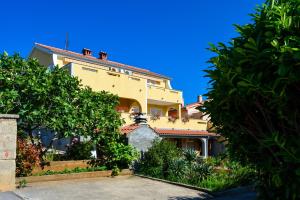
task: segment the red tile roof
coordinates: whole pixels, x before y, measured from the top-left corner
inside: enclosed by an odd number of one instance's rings
[[[132,125],[128,125],[121,128],[121,133],[126,135],[130,133],[138,128],[139,128],[140,125],[138,124],[130,124]]]
[[[195,130],[177,129],[168,129],[156,128],[154,129],[153,129],[156,133],[162,136],[166,135],[183,136],[217,136],[217,134],[213,133],[209,133],[208,131],[202,130]],[[128,125],[121,128],[121,133],[126,135],[137,129],[141,125],[137,124],[130,124],[132,125]],[[150,125],[149,128],[151,128]]]
[[[197,107],[204,104],[202,103],[204,102],[196,102],[194,103],[188,104],[183,107],[188,108],[193,107]]]
[[[102,60],[95,57],[91,56],[82,55],[82,54],[71,51],[58,48],[38,43],[35,43],[35,45],[46,49],[58,54],[61,54],[66,56],[75,57],[79,59],[87,60],[98,63],[103,64],[109,65],[117,67],[120,67],[125,69],[134,71],[140,73],[152,76],[168,79],[170,79],[169,77],[152,72],[146,69],[144,69],[128,65],[112,61],[106,60]]]
[[[209,133],[208,131],[202,130],[195,130],[173,129],[169,129],[155,128],[154,130],[160,135],[170,135],[187,136],[217,136],[217,134],[213,133]]]

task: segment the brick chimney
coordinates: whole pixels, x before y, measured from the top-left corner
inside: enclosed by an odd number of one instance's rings
[[[203,100],[202,95],[198,95],[197,98],[197,102],[202,102]]]
[[[82,54],[86,56],[92,56],[92,51],[90,49],[84,48],[82,50]]]
[[[100,51],[99,54],[99,59],[103,60],[107,60],[108,55],[106,54],[108,53],[104,52]]]

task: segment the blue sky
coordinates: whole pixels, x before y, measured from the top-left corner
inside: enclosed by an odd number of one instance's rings
[[[236,35],[233,24],[245,24],[250,22],[249,12],[251,14],[256,6],[262,4],[263,0],[187,0],[183,1],[175,0],[94,0],[86,1],[72,0],[16,1],[2,1],[0,16],[1,21],[0,36],[0,52],[5,50],[9,53],[18,52],[24,57],[28,56],[33,44],[37,42],[57,47],[64,48],[66,32],[69,32],[69,49],[80,52],[83,47],[90,48],[96,56],[100,50],[107,52],[110,60],[117,61],[127,64],[148,69],[152,71],[172,77],[172,85],[174,89],[183,90],[185,103],[195,102],[197,94],[205,94],[208,87],[208,79],[203,77],[203,70],[210,65],[205,62],[213,55],[207,49],[208,43],[227,42]]]

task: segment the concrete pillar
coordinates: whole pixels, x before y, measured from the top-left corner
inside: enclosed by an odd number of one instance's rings
[[[18,115],[2,114],[0,114],[0,192],[2,191],[6,191],[15,189],[15,171],[16,163],[15,165],[16,151],[17,126],[16,119],[18,119]]]
[[[203,155],[201,155],[205,158],[209,157],[208,156],[208,138],[201,138],[202,142],[202,149]]]
[[[181,104],[178,104],[178,118],[181,119]]]

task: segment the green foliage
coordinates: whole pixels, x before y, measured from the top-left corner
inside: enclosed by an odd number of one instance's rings
[[[68,147],[65,156],[64,156],[66,160],[86,160],[91,159],[92,155],[91,151],[93,150],[93,143],[89,141],[90,142],[79,142],[77,138],[75,140],[75,137],[72,141],[72,143]]]
[[[27,186],[27,182],[26,179],[22,179],[19,181],[18,188],[23,188]]]
[[[72,77],[64,70],[56,67],[51,71],[47,70],[47,68],[39,64],[37,60],[33,59],[26,60],[22,58],[17,54],[10,56],[4,53],[5,54],[0,55],[0,113],[6,113],[17,114],[21,117],[18,121],[18,132],[25,132],[31,135],[34,130],[41,127],[50,129],[57,132],[63,133],[66,135],[72,135],[72,130],[76,124],[76,116],[73,104],[80,89],[79,86],[79,82],[76,78]]]
[[[128,168],[133,162],[135,160],[139,157],[139,153],[137,152],[135,148],[130,145],[126,145],[124,140],[121,138],[113,138],[114,135],[110,136],[112,141],[111,141],[106,144],[101,141],[97,144],[97,159],[94,159],[89,162],[90,165],[95,166],[99,166],[104,165],[108,167],[108,169],[114,169],[118,168],[121,169]],[[106,138],[107,142],[110,138],[108,137]]]
[[[22,177],[30,175],[32,171],[35,166],[39,165],[40,160],[40,156],[41,152],[40,147],[37,146],[33,144],[26,140],[22,139],[17,139],[17,143],[16,154],[17,152],[16,159],[16,176],[18,177]]]
[[[20,114],[20,118],[18,121],[18,134],[23,137],[29,134],[32,144],[40,145],[40,138],[33,137],[33,131],[42,128],[53,131],[55,138],[71,137],[78,136],[90,137],[92,142],[96,145],[101,165],[104,164],[111,168],[112,166],[127,167],[136,156],[136,151],[130,146],[126,145],[124,138],[120,135],[119,128],[123,122],[115,108],[118,104],[119,100],[117,96],[104,91],[100,92],[94,92],[90,88],[82,86],[77,78],[70,76],[69,72],[62,68],[54,67],[50,70],[44,66],[40,65],[36,59],[23,59],[17,54],[9,56],[5,53],[0,56],[0,113]],[[41,152],[40,159],[43,159],[52,143]],[[78,147],[78,151],[83,150]]]
[[[123,124],[123,120],[120,118],[120,114],[114,109],[119,103],[119,99],[117,96],[103,92],[93,92],[89,87],[84,89],[79,92],[79,106],[78,115],[77,134],[82,135],[85,137],[90,137],[93,142],[96,146],[98,158],[90,162],[94,166],[99,166],[106,165],[110,170],[114,167],[123,168],[127,168],[138,156],[137,151],[131,146],[126,144],[124,136],[120,134],[120,130],[119,127]]]
[[[256,171],[252,168],[248,166],[243,166],[236,162],[230,161],[227,157],[223,155],[219,157],[203,159],[193,150],[184,150],[183,152],[172,143],[162,140],[164,141],[155,141],[154,144],[140,161],[139,161],[135,170],[136,173],[158,178],[165,179],[170,181],[182,183],[205,188],[213,191],[217,191],[239,186],[252,184],[256,179]],[[166,155],[171,151],[171,155]]]
[[[300,7],[299,0],[270,0],[253,15],[253,23],[242,26],[235,25],[240,36],[233,39],[229,45],[219,44],[216,48],[213,44],[210,49],[218,55],[210,59],[213,69],[205,71],[211,80],[211,88],[207,95],[210,100],[205,103],[205,112],[211,115],[211,120],[218,132],[228,139],[228,148],[230,155],[238,161],[256,166],[259,171],[259,193],[261,198],[270,199],[300,199],[300,182],[300,129],[299,125],[300,119],[300,90],[299,86],[300,80]]]
[[[167,175],[170,164],[175,160],[179,159],[182,153],[176,146],[175,144],[165,140],[159,141],[161,140],[155,140],[152,147],[144,154],[144,157],[138,167],[140,171],[144,171],[145,173],[158,178],[166,177]]]
[[[111,177],[112,176],[118,176],[120,172],[120,169],[116,166],[115,165],[112,169]]]
[[[198,156],[196,152],[197,151],[195,151],[192,149],[187,149],[183,151],[183,155],[184,155],[186,161],[191,162],[197,161],[196,160]]]
[[[173,181],[186,183],[191,184],[195,184],[203,179],[211,173],[212,168],[201,160],[195,151],[189,149],[182,152],[182,150],[177,148],[175,144],[166,140],[156,140],[151,148],[145,154],[143,159],[138,163],[136,171],[143,174],[159,178],[167,179]]]
[[[257,175],[256,171],[249,167],[248,166],[244,167],[239,164],[235,163],[230,163],[235,166],[234,168],[226,170],[222,169],[215,169],[213,173],[212,173],[196,185],[200,186],[198,187],[208,188],[212,190],[213,191],[218,191],[231,188],[240,186],[244,186],[255,183]]]
[[[97,167],[91,167],[83,168],[77,167],[73,169],[71,169],[65,168],[64,170],[60,171],[55,171],[49,170],[34,174],[32,175],[35,176],[51,175],[60,174],[66,174],[77,173],[86,172],[103,171],[108,169],[104,166],[99,166]]]

